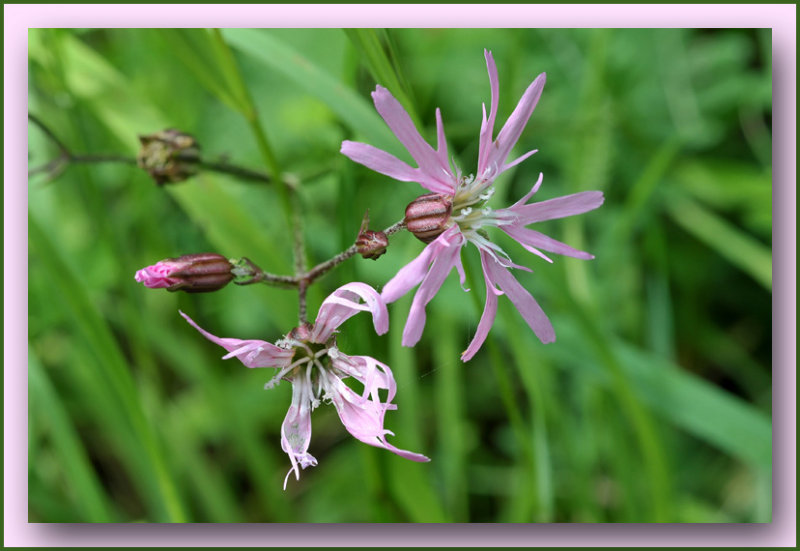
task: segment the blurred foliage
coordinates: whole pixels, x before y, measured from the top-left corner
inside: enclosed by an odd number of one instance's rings
[[[73,164],[54,180],[38,174],[29,181],[29,520],[37,522],[769,522],[771,517],[771,38],[769,29],[490,30],[237,30],[35,29],[29,30],[29,106],[74,153],[136,155],[139,136],[173,126],[198,138],[204,157],[268,172],[253,125],[265,128],[281,169],[300,176],[309,261],[320,263],[351,244],[367,208],[375,228],[395,223],[421,188],[373,173],[338,154],[342,139],[365,141],[411,160],[371,106],[370,93],[378,81],[394,91],[433,142],[435,108],[440,106],[452,152],[466,171],[476,162],[481,103],[490,101],[483,49],[492,49],[500,76],[499,122],[509,116],[522,92],[538,73],[547,72],[546,89],[517,149],[541,151],[502,178],[493,205],[510,204],[545,173],[540,199],[597,188],[607,195],[603,207],[580,217],[541,224],[546,233],[597,255],[593,262],[557,257],[552,266],[497,235],[511,257],[535,271],[516,274],[553,319],[558,341],[542,346],[505,298],[487,344],[471,363],[457,359],[475,331],[483,301],[483,284],[465,295],[453,274],[431,304],[423,341],[413,350],[399,346],[410,296],[391,306],[391,333],[377,338],[359,316],[344,325],[339,341],[342,351],[372,355],[390,364],[398,381],[397,410],[386,417],[395,445],[430,455],[432,463],[415,464],[351,439],[329,405],[314,412],[311,450],[320,463],[281,490],[289,462],[280,448],[280,425],[291,398],[288,384],[265,393],[266,372],[219,360],[222,352],[179,318],[179,307],[215,334],[274,341],[294,326],[297,306],[294,291],[252,285],[199,296],[148,290],[133,282],[134,271],[163,258],[204,251],[251,258],[269,272],[290,274],[291,256],[277,188],[206,171],[184,183],[158,188],[142,170],[121,163]],[[361,280],[379,288],[423,246],[402,232],[378,262],[353,258],[314,285],[308,300],[312,317],[325,294],[348,280]],[[59,153],[38,127],[29,125],[29,167],[40,166]],[[466,267],[479,271],[474,248],[464,254]],[[230,71],[240,67],[242,83]]]

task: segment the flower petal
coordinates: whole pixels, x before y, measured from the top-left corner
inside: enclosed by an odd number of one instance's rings
[[[367,144],[345,140],[342,144],[340,152],[352,160],[388,177],[400,181],[417,182],[423,187],[433,192],[445,194],[452,194],[452,185],[444,183],[440,179],[428,175],[418,168],[414,168],[392,155],[384,151]]]
[[[332,348],[329,352],[333,366],[343,373],[354,378],[364,385],[364,390],[362,399],[366,400],[371,396],[374,401],[381,402],[378,390],[383,389],[388,390],[386,401],[387,406],[394,397],[396,392],[396,384],[390,368],[386,365],[368,356],[348,356]]]
[[[417,257],[402,268],[398,272],[384,287],[381,294],[382,299],[388,304],[397,300],[422,281],[427,273],[431,263],[442,250],[450,246],[450,241],[455,233],[461,234],[455,224],[426,246]]]
[[[268,342],[257,340],[244,340],[232,338],[221,338],[213,335],[201,328],[187,315],[180,311],[180,315],[191,325],[210,341],[226,349],[229,353],[222,358],[227,359],[235,356],[247,367],[251,368],[266,367],[284,367],[290,364],[294,351],[278,347]]]
[[[455,189],[454,180],[446,157],[442,158],[420,135],[409,115],[399,102],[387,89],[378,85],[372,95],[375,106],[379,113],[398,139],[407,149],[423,173],[448,187],[451,194]]]
[[[337,377],[330,373],[326,373],[327,385],[332,389],[331,398],[343,424],[350,434],[359,440],[367,444],[385,449],[412,461],[423,462],[430,461],[426,456],[397,448],[386,441],[386,434],[393,434],[384,428],[384,415],[387,410],[394,409],[392,404],[373,400],[364,400]]]
[[[469,361],[477,352],[485,341],[496,316],[497,306],[498,301],[497,296],[503,293],[496,289],[491,279],[487,266],[487,262],[494,262],[487,253],[481,250],[480,255],[483,268],[486,287],[486,298],[484,310],[482,314],[474,337],[467,349],[462,353],[461,358],[464,362]]]
[[[552,219],[556,219],[579,214],[598,208],[604,201],[603,193],[599,191],[586,191],[527,205],[516,205],[508,208],[519,216],[518,223],[524,225]]]
[[[436,258],[429,271],[416,293],[412,302],[404,330],[402,341],[403,346],[413,347],[420,339],[426,322],[426,306],[441,287],[447,276],[456,264],[459,251],[456,247],[453,252],[447,251]]]
[[[311,435],[311,391],[305,381],[301,379],[293,381],[292,390],[292,401],[281,428],[281,447],[289,456],[292,466],[284,482],[284,491],[290,475],[294,471],[297,480],[299,480],[299,469],[317,465],[317,461],[308,451]]]
[[[587,260],[594,259],[593,255],[587,252],[577,250],[561,242],[547,236],[539,232],[514,224],[498,226],[511,237],[535,254],[546,257],[544,258],[552,263],[551,260],[534,248],[536,248],[562,255]]]
[[[491,151],[486,161],[486,168],[493,165],[502,166],[512,149],[516,144],[541,96],[547,76],[542,72],[528,87],[511,115],[499,133],[491,148]]]
[[[437,154],[439,158],[439,163],[449,168],[448,151],[444,129],[440,109],[437,107],[435,112],[437,129]]]
[[[485,49],[484,51],[490,83],[491,96],[490,113],[487,120],[484,104],[482,121],[479,138],[479,148],[478,175],[483,175],[489,164],[493,132],[498,107],[499,93],[499,80],[496,66],[491,52]]]
[[[529,192],[518,201],[511,206],[515,207],[523,205],[538,191],[542,183],[543,179],[543,173],[540,172],[539,176],[537,181]]]
[[[485,263],[485,276],[500,287],[500,288],[508,297],[537,336],[544,343],[555,342],[555,333],[551,323],[544,312],[536,301],[531,295],[513,276],[510,272],[492,259]]]
[[[389,323],[388,312],[386,305],[380,294],[368,285],[358,282],[352,282],[339,287],[325,299],[320,307],[311,335],[313,341],[319,343],[325,343],[339,326],[345,321],[360,311],[368,311],[372,313],[374,326],[377,334],[381,335],[387,332]],[[358,299],[363,299],[364,303],[360,303]]]

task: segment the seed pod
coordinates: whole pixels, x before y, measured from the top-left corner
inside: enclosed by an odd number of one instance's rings
[[[405,216],[405,223],[408,230],[425,243],[430,243],[451,225],[450,215],[452,210],[452,201],[449,197],[435,193],[430,193],[417,198],[406,207]]]
[[[194,137],[174,129],[168,129],[153,134],[139,137],[142,146],[137,157],[137,165],[148,172],[158,185],[183,181],[197,173],[197,166],[200,161],[200,149]]]
[[[208,292],[220,289],[227,285],[235,276],[231,271],[233,266],[226,257],[213,253],[198,253],[164,260],[138,271],[135,276],[136,281],[143,283],[147,288],[164,288],[170,291],[182,290],[186,292]]]

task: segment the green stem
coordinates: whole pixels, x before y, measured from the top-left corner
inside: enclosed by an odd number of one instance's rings
[[[212,30],[218,49],[220,66],[254,136],[260,153],[271,174],[292,236],[295,275],[299,276],[305,272],[305,249],[299,201],[294,187],[289,187],[283,178],[281,168],[264,128],[259,119],[257,110],[234,56],[224,39],[219,29]],[[298,312],[299,322],[304,323],[306,315],[305,287],[301,284],[298,295],[299,301]]]

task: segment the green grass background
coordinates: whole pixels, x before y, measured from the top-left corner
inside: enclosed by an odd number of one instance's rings
[[[139,136],[173,126],[196,136],[206,158],[268,171],[253,128],[263,128],[282,170],[304,177],[301,188],[309,262],[323,261],[351,244],[367,208],[376,229],[393,224],[422,189],[371,172],[338,154],[342,139],[365,141],[411,161],[373,109],[368,93],[380,82],[400,98],[431,143],[435,140],[434,108],[441,107],[450,148],[465,173],[475,169],[481,104],[490,98],[482,49],[492,49],[500,75],[499,121],[504,121],[536,74],[547,72],[545,92],[516,150],[540,152],[500,179],[493,207],[514,203],[544,173],[539,200],[584,190],[603,190],[607,201],[599,210],[536,228],[596,255],[593,261],[556,257],[552,266],[495,234],[514,260],[534,270],[515,274],[543,305],[556,328],[557,342],[542,346],[505,297],[488,341],[475,359],[465,365],[457,358],[473,336],[484,300],[482,283],[465,295],[452,274],[431,304],[423,340],[412,350],[399,345],[410,296],[390,306],[392,330],[378,338],[363,315],[344,325],[338,342],[345,353],[372,355],[390,364],[398,381],[397,410],[386,417],[394,445],[431,456],[428,464],[415,464],[352,439],[330,405],[314,411],[311,450],[320,463],[281,490],[290,463],[280,447],[280,426],[290,400],[289,384],[264,392],[271,370],[247,370],[189,327],[176,312],[180,308],[216,335],[276,340],[296,324],[295,292],[263,286],[233,287],[202,296],[148,290],[133,281],[134,271],[163,258],[204,251],[249,257],[269,272],[291,273],[291,254],[279,195],[273,187],[206,172],[184,183],[159,188],[137,167],[117,164],[73,165],[53,181],[39,174],[29,180],[29,520],[39,522],[770,522],[771,511],[771,34],[763,30],[334,30],[29,30],[29,106],[74,152],[136,154]],[[308,298],[311,317],[329,291],[352,279],[380,287],[424,245],[402,232],[378,262],[354,257],[314,285]],[[37,127],[29,125],[29,166],[54,158],[58,152]],[[468,246],[464,262],[477,273],[477,252]]]

